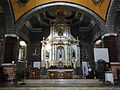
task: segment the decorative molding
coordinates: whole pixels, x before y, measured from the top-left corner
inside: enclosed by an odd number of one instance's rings
[[[5,34],[5,37],[17,37],[18,40],[19,38],[20,37],[15,34]]]
[[[92,0],[95,5],[101,5],[102,4],[104,0]]]
[[[2,66],[12,66],[17,64],[9,63],[3,63]]]
[[[29,0],[16,0],[17,3],[19,4],[17,5],[24,6],[27,4]]]
[[[111,62],[111,65],[120,65],[120,62]]]
[[[102,36],[102,40],[104,37],[113,36],[117,36],[117,33],[108,33],[106,34],[105,34]]]

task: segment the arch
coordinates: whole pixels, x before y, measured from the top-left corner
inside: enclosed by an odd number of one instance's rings
[[[21,18],[16,22],[16,30],[20,30],[23,25],[24,25],[25,21],[29,20],[31,17],[37,13],[39,13],[45,10],[46,9],[55,9],[57,5],[58,6],[66,6],[68,8],[73,9],[73,8],[80,11],[81,12],[82,12],[90,16],[100,27],[100,29],[101,31],[106,30],[105,26],[105,22],[98,16],[93,12],[90,10],[82,6],[70,3],[64,2],[53,2],[55,3],[51,3],[47,4],[37,7],[34,9],[33,9],[27,13]],[[50,7],[52,8],[49,8]]]
[[[12,13],[12,9],[11,8],[8,0],[1,0],[0,3],[5,3],[0,5],[2,6],[4,12],[3,12],[5,17],[3,18],[5,18],[5,22],[3,23],[5,23],[5,27],[4,30],[8,33],[16,33],[14,32],[15,28],[14,25],[14,21]]]

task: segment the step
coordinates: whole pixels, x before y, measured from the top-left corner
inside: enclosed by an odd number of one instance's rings
[[[0,88],[0,90],[120,90],[120,88],[118,87],[11,87],[7,88]]]
[[[27,83],[101,83],[103,82],[97,79],[28,79],[24,81]]]
[[[34,79],[30,80],[25,80],[24,85],[23,82],[18,82],[17,85],[13,85],[11,84],[3,86],[5,87],[0,87],[0,90],[120,90],[120,87],[116,86],[118,87],[114,86],[107,86],[102,83],[102,81],[100,81],[97,79],[41,79],[37,80]]]
[[[85,79],[87,80],[83,79],[41,79],[39,80],[25,80],[25,84],[26,83],[24,86],[28,87],[32,86],[33,87],[75,87],[73,86],[78,87],[89,87],[87,86],[92,87],[99,86],[103,86],[103,85],[102,81],[100,81],[96,79],[97,80],[93,79]],[[18,82],[19,85],[21,82]]]

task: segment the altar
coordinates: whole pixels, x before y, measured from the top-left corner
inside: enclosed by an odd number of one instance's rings
[[[41,64],[44,64],[46,68],[46,69],[52,66],[58,66],[60,61],[61,62],[63,63],[63,66],[74,66],[75,69],[77,64],[79,64],[79,68],[80,66],[80,52],[79,39],[72,36],[70,32],[71,32],[70,26],[69,25],[65,23],[66,24],[55,24],[50,27],[50,34],[47,38],[43,38],[42,42],[41,40],[42,45],[41,52]],[[61,34],[59,33],[60,31],[61,33]]]
[[[43,37],[43,40],[41,41],[42,45],[41,52],[41,69],[44,68],[47,70],[47,77],[51,79],[51,78],[56,79],[62,78],[63,79],[72,79],[74,75],[74,69],[78,68],[79,66],[79,69],[81,65],[80,56],[80,42],[78,38],[79,37],[74,37],[71,33],[71,27],[68,21],[67,23],[65,19],[66,18],[66,14],[64,15],[60,15],[58,14],[62,12],[61,11],[57,11],[59,12],[56,12],[55,22],[53,22],[50,26],[50,33],[48,37]]]
[[[74,69],[48,69],[47,72],[47,78],[50,79],[73,79],[74,75]]]

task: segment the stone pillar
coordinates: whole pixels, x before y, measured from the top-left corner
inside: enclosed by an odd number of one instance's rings
[[[109,56],[110,63],[111,62],[118,62],[118,57],[117,44],[117,34],[115,33],[107,33],[109,34],[104,34],[106,35],[102,36],[103,42],[103,47],[108,48]]]
[[[4,41],[3,40],[5,39],[0,39],[0,66],[2,64],[3,60],[3,51]]]
[[[6,34],[5,36],[5,40],[4,53],[4,59],[3,63],[12,63],[12,61],[15,61],[16,63],[17,57],[17,53],[18,55],[17,50],[17,39],[19,39],[17,35],[15,34]]]

